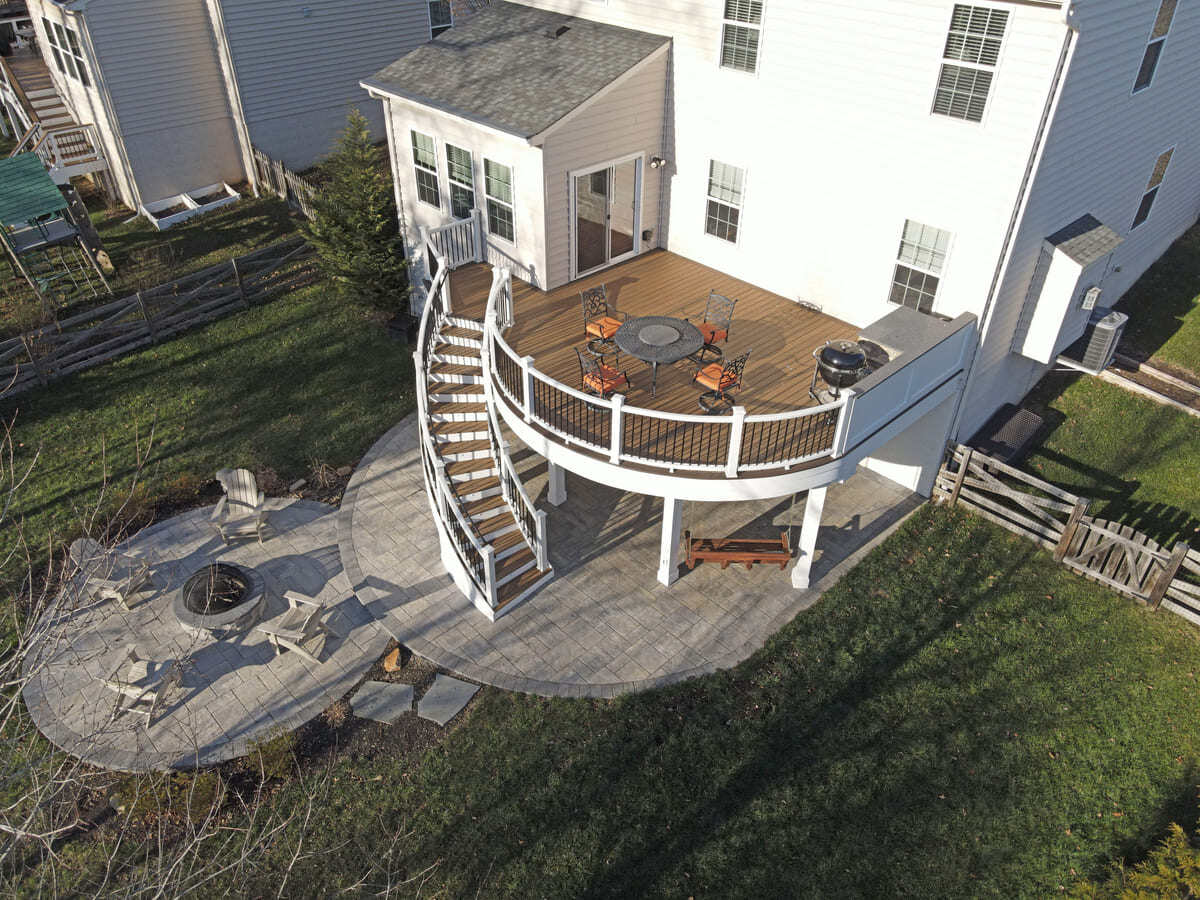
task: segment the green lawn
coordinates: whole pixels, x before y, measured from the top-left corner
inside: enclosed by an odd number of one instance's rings
[[[1200,420],[1093,378],[1051,374],[1039,386],[1026,405],[1046,416],[1050,432],[1025,463],[1024,468],[1077,494],[1093,499],[1092,514],[1115,519],[1139,529],[1162,543],[1184,540],[1200,547]]]
[[[1125,332],[1125,342],[1155,360],[1187,370],[1200,378],[1200,223],[1177,241],[1139,280],[1122,299],[1117,307],[1131,316]]]
[[[1194,824],[1200,763],[1200,640],[1178,618],[1151,613],[1063,570],[1030,543],[959,512],[927,507],[750,660],[734,670],[615,701],[549,700],[485,689],[463,725],[419,761],[389,747],[336,761],[333,792],[315,804],[308,843],[290,875],[289,891],[312,897],[383,888],[381,868],[391,863],[400,896],[475,897],[1047,896],[1078,877],[1100,875],[1111,858],[1140,856],[1173,821]],[[211,887],[212,894],[274,895],[295,848],[289,839],[264,844],[252,879]],[[85,893],[105,871],[98,850],[114,848],[115,833],[63,849]],[[300,787],[293,782],[271,801],[300,811]],[[387,856],[394,831],[406,834]]]
[[[40,450],[42,456],[13,513],[23,517],[30,538],[72,532],[79,512],[94,504],[106,477],[118,491],[128,488],[137,456],[137,443],[154,431],[154,444],[143,475],[150,498],[173,486],[192,489],[222,466],[271,467],[287,481],[306,475],[314,459],[337,466],[355,462],[371,443],[412,408],[411,361],[405,347],[390,340],[363,313],[336,300],[321,284],[143,351],[0,404],[0,417],[16,417],[17,466]],[[14,538],[8,524],[0,532],[0,555]]]

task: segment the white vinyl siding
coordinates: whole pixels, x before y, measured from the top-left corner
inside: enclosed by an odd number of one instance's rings
[[[762,26],[763,0],[725,0],[722,26],[720,63],[722,67],[752,73],[757,71]]]
[[[741,214],[744,192],[744,170],[715,160],[710,160],[705,221],[705,229],[708,234],[736,244],[741,224]]]
[[[453,23],[452,9],[449,0],[429,0],[428,7],[430,30],[430,39],[435,38],[452,27]]]
[[[1160,187],[1164,179],[1175,149],[1173,148],[1161,154],[1158,158],[1144,194],[1143,195],[1131,226],[1131,231],[1139,227],[1149,218]]]
[[[446,142],[445,146],[451,214],[456,218],[468,218],[475,205],[473,159],[470,152]]]
[[[440,196],[435,139],[414,130],[411,134],[412,157],[414,166],[418,198],[423,202],[440,209]]]
[[[1009,14],[1003,10],[957,4],[954,8],[950,27],[943,53],[944,62],[941,67],[933,107],[933,113],[976,122],[982,121],[998,63]]]
[[[512,176],[512,169],[508,166],[485,159],[484,164],[485,193],[487,200],[487,225],[489,233],[510,242],[515,242],[515,223]]]
[[[890,302],[909,307],[923,313],[931,313],[946,260],[951,237],[949,232],[907,219],[903,229],[889,296]]]
[[[1137,93],[1148,88],[1152,84],[1176,10],[1177,0],[1162,0],[1151,32],[1150,39],[1145,49],[1135,80],[1133,92]]]

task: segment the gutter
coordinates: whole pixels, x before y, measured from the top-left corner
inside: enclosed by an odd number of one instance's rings
[[[979,337],[973,347],[964,385],[957,402],[949,433],[951,440],[958,440],[965,400],[974,385],[979,354],[992,323],[996,298],[1009,265],[1016,234],[1030,198],[1030,189],[1044,153],[1047,135],[1060,99],[1077,43],[1078,29],[1071,20],[1074,14],[1074,0],[1063,0],[1060,7],[1065,33],[1057,67],[1051,83],[1042,115],[1010,219],[984,307],[980,315]]]

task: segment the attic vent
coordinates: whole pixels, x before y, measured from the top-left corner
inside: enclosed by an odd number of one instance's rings
[[[559,38],[570,30],[570,26],[566,25],[561,25],[555,28],[549,28],[544,32],[545,36],[553,40]]]

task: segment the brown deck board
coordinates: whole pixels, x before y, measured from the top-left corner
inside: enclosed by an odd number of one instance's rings
[[[580,372],[574,349],[585,345],[579,291],[604,282],[611,302],[627,315],[667,315],[701,321],[710,289],[738,299],[728,342],[721,345],[728,359],[752,349],[739,402],[751,414],[780,413],[814,404],[807,394],[814,366],[812,350],[827,340],[856,337],[858,329],[840,320],[802,307],[788,299],[672,253],[660,249],[545,293],[513,278],[515,324],[504,336],[519,356],[532,355],[540,371],[573,388],[579,388]],[[632,383],[626,401],[633,406],[687,414],[700,413],[697,400],[703,389],[690,383],[696,366],[686,361],[659,368],[657,396],[650,397],[650,366],[623,353],[619,367],[628,372]],[[476,263],[454,271],[450,283],[452,308],[455,314],[482,321],[491,279],[491,267]]]

